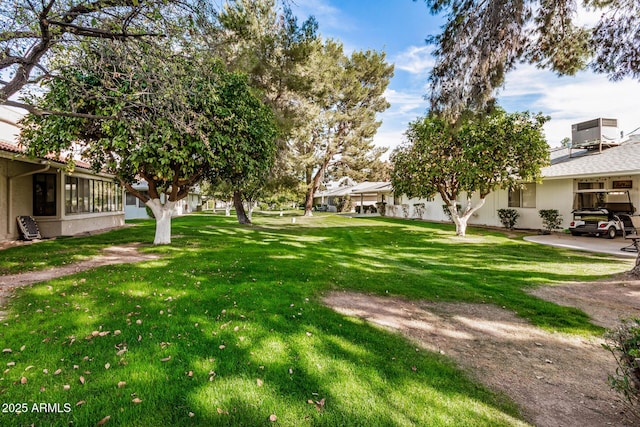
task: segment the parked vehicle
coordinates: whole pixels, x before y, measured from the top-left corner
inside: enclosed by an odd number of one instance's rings
[[[590,190],[577,190],[574,195],[573,218],[569,226],[570,233],[575,236],[582,235],[588,235],[603,236],[611,239],[623,234],[623,228],[626,233],[632,233],[634,229],[629,216],[636,212],[631,200],[629,190],[588,189]]]

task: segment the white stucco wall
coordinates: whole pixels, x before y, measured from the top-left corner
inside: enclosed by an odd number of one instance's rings
[[[632,180],[632,186],[630,190],[631,201],[636,208],[635,215],[640,214],[640,175],[623,175],[608,177],[587,177],[556,179],[548,179],[536,185],[536,200],[535,207],[529,208],[512,208],[519,212],[520,216],[517,223],[516,228],[537,230],[543,228],[542,221],[539,215],[539,209],[557,209],[562,216],[563,220],[562,227],[567,229],[572,219],[574,191],[578,189],[578,182],[603,182],[606,189],[613,189],[613,181]],[[402,197],[389,198],[394,201],[387,209],[387,215],[401,218],[405,217],[402,205],[409,206],[409,213],[408,218],[417,218],[414,205],[420,203],[425,203],[425,212],[421,219],[438,222],[445,222],[449,221],[442,208],[443,202],[439,195],[431,201]],[[497,215],[497,209],[508,208],[508,192],[504,190],[497,190],[487,196],[485,205],[470,218],[469,224],[501,227],[502,225]],[[473,202],[477,204],[477,197],[473,197]],[[461,204],[465,206],[466,200],[462,200]]]

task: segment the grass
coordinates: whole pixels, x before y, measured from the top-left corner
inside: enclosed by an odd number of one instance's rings
[[[174,220],[173,245],[164,247],[145,246],[142,250],[161,254],[162,259],[135,264],[103,267],[18,290],[0,327],[2,373],[0,377],[1,426],[43,425],[93,425],[110,416],[105,425],[134,426],[249,426],[268,425],[301,426],[518,425],[519,411],[506,397],[484,389],[442,356],[421,350],[397,336],[353,318],[342,316],[319,304],[319,297],[328,291],[347,289],[386,295],[454,301],[488,302],[507,307],[541,327],[570,333],[601,334],[583,312],[542,301],[525,292],[529,287],[595,279],[631,268],[629,262],[531,244],[498,232],[473,229],[467,238],[456,237],[451,226],[386,219],[352,219],[329,215],[306,218],[259,216],[252,227],[240,226],[231,217],[195,215]],[[113,243],[152,242],[153,222],[139,221],[135,226],[88,238],[67,238],[14,248],[0,253],[0,271],[4,274],[44,268],[82,259]]]

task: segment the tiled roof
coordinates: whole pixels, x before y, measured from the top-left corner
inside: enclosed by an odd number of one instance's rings
[[[24,149],[12,143],[0,140],[0,150],[7,151],[15,153],[24,153]]]
[[[568,148],[556,149],[551,151],[551,165],[542,170],[543,179],[549,179],[580,176],[595,176],[640,174],[640,135],[634,135],[626,141],[615,147],[604,149],[602,151],[572,150],[571,155]]]

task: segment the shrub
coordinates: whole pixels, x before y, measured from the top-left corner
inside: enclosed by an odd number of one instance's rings
[[[407,204],[402,204],[401,206],[404,219],[409,217],[409,210],[410,206]]]
[[[561,228],[562,221],[562,217],[556,209],[548,209],[544,210],[539,210],[539,214],[543,221],[543,226],[546,230],[550,232],[557,229]]]
[[[425,203],[418,203],[413,205],[416,213],[416,216],[421,220],[426,210],[426,206]]]
[[[640,318],[624,319],[617,328],[608,331],[605,335],[606,343],[602,346],[612,353],[617,363],[616,373],[609,376],[609,383],[614,390],[623,395],[626,400],[629,404],[631,412],[636,416],[640,418],[640,410],[639,406],[640,400]]]
[[[504,227],[512,231],[516,224],[519,217],[519,212],[514,209],[498,209],[497,212],[499,218]]]
[[[379,211],[380,216],[385,216],[386,214],[386,202],[377,202],[376,205],[378,213]]]

